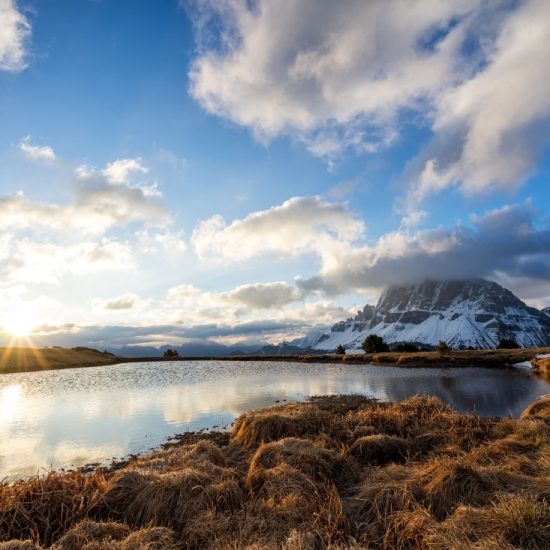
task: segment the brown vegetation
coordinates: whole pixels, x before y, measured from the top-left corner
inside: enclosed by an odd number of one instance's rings
[[[50,550],[225,549],[268,550],[390,548],[431,549],[550,548],[550,413],[550,398],[543,398],[528,408],[520,420],[487,418],[458,414],[436,398],[415,397],[393,404],[376,402],[360,396],[318,398],[310,402],[247,412],[236,421],[232,433],[187,437],[178,445],[134,459],[118,469],[65,473],[0,485],[0,550]]]
[[[544,357],[537,357],[531,360],[532,365],[534,370],[538,372],[549,373],[550,371],[550,354],[544,354],[543,353]]]
[[[90,348],[80,347],[68,349],[59,347],[45,348],[19,347],[5,347],[0,349],[0,373],[28,372],[33,371],[96,366],[113,364],[120,361],[117,357],[109,353],[104,353]]]
[[[88,348],[80,347],[70,349],[58,347],[48,348],[30,348],[8,347],[0,349],[0,373],[23,372],[53,369],[87,367],[121,363],[172,361],[214,360],[219,361],[261,361],[313,363],[336,363],[410,367],[439,367],[443,366],[462,367],[504,367],[528,360],[533,362],[534,370],[544,373],[550,373],[550,358],[535,359],[538,354],[550,354],[550,347],[541,348],[480,350],[453,350],[443,353],[434,351],[416,352],[391,352],[345,355],[335,354],[277,355],[271,356],[259,355],[216,357],[120,357]]]

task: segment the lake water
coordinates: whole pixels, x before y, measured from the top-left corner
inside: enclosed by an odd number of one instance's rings
[[[407,369],[393,367],[265,362],[179,361],[172,362],[135,363],[101,367],[0,375],[0,478],[12,479],[32,475],[48,467],[71,468],[94,462],[105,462],[156,447],[173,434],[204,428],[228,427],[237,415],[248,409],[267,406],[283,401],[302,400],[313,395],[349,394],[357,393],[395,402],[417,393],[438,396],[459,411],[470,411],[489,416],[518,416],[525,407],[539,396],[550,392],[550,384],[527,371],[517,368],[501,369],[469,368]]]

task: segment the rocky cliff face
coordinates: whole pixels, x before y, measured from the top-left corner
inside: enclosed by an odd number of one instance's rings
[[[501,338],[513,338],[523,347],[550,345],[550,317],[537,309],[529,307],[511,292],[495,283],[481,279],[456,281],[428,281],[415,285],[390,287],[381,296],[376,306],[366,305],[355,317],[335,324],[327,334],[320,335],[313,347],[318,350],[332,350],[342,343],[347,349],[359,349],[364,338],[370,334],[379,334],[389,343],[402,342],[412,342],[420,344],[434,345],[442,339],[454,348],[465,348],[471,346],[478,348],[495,348]]]

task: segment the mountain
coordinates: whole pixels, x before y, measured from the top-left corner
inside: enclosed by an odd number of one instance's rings
[[[545,307],[547,308],[543,308],[541,311],[545,314],[550,317],[550,307]]]
[[[249,355],[290,355],[307,353],[310,347],[304,344],[298,345],[294,343],[284,342],[274,345],[264,343],[252,344],[241,343],[229,345],[220,344],[209,340],[200,341],[189,341],[179,345],[163,345],[158,347],[148,346],[129,345],[117,348],[113,347],[107,348],[107,351],[121,357],[129,357],[133,358],[146,357],[161,357],[164,353],[168,349],[177,351],[180,357],[215,357]]]
[[[389,343],[408,342],[433,346],[442,339],[455,348],[495,348],[501,338],[513,338],[523,347],[550,345],[550,317],[537,309],[528,306],[511,292],[493,282],[480,279],[473,280],[427,281],[414,285],[389,287],[381,296],[376,306],[367,305],[353,317],[333,325],[330,331],[319,336],[316,342],[309,344],[316,350],[332,351],[340,344],[350,350],[360,349],[362,341],[370,334],[380,335]]]

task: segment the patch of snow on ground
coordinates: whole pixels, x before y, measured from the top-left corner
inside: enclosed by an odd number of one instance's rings
[[[522,361],[524,362],[517,363],[513,365],[515,367],[521,369],[525,369],[530,370],[532,369],[532,365],[530,361]]]

